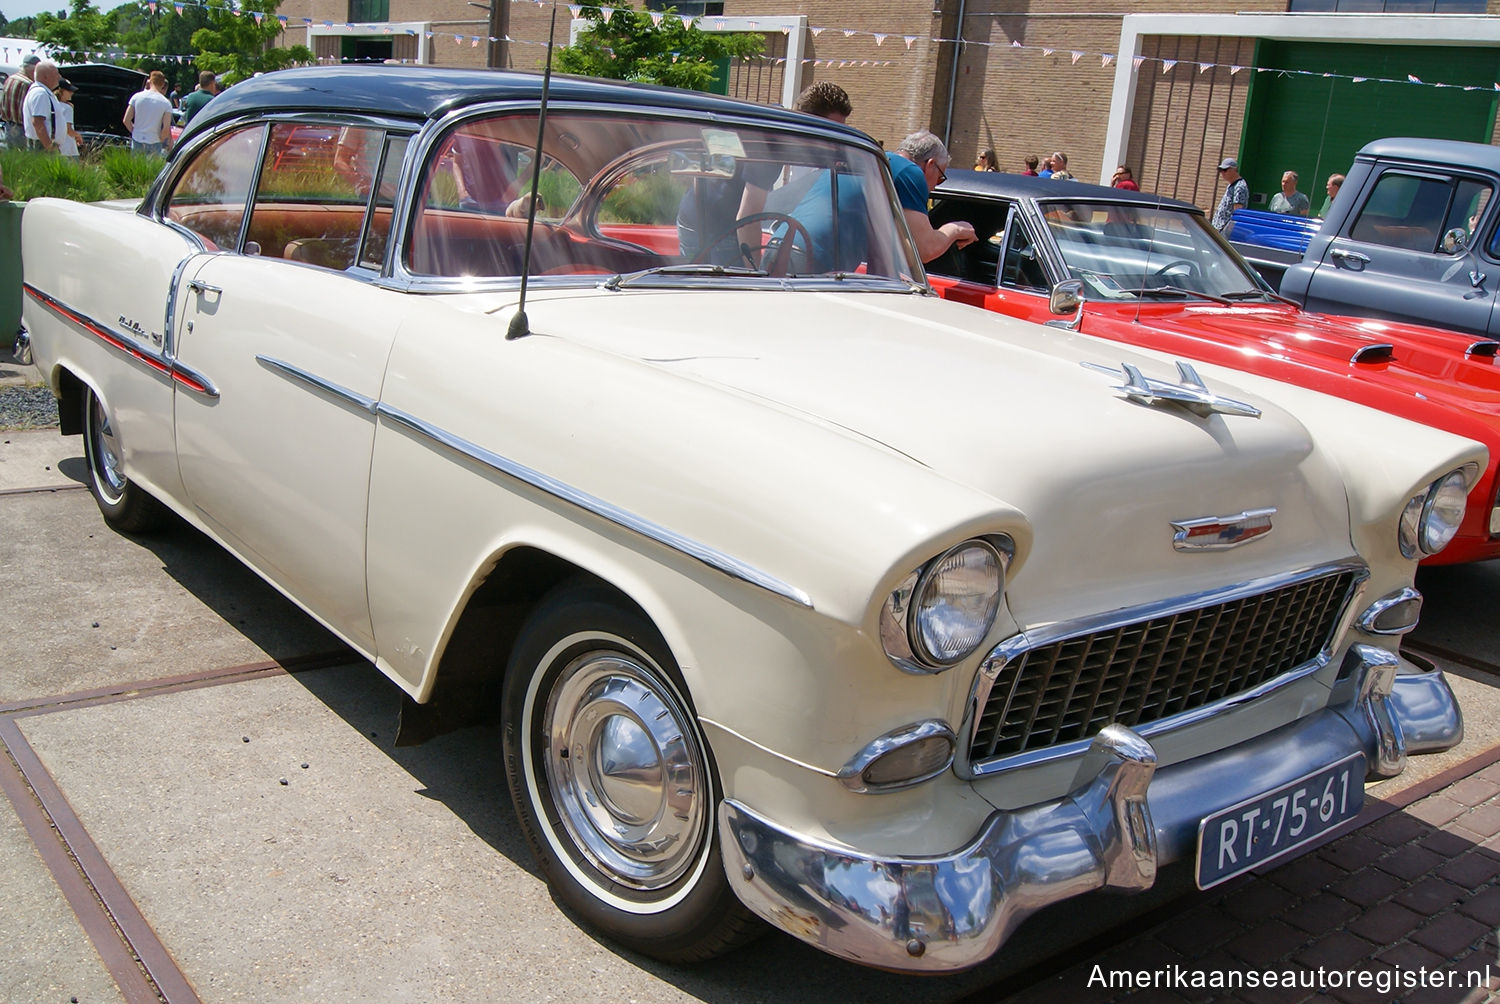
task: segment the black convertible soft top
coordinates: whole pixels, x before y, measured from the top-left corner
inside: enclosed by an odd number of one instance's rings
[[[1153,194],[1084,183],[1076,180],[1058,180],[1001,172],[985,172],[950,167],[944,182],[933,191],[934,199],[949,196],[1046,200],[1059,199],[1091,201],[1116,201],[1137,204],[1158,205],[1202,214],[1202,209],[1190,203]]]
[[[232,86],[206,105],[185,130],[185,140],[221,121],[254,112],[313,111],[425,119],[439,116],[455,108],[487,101],[540,101],[543,77],[538,73],[392,65],[295,68],[262,75]],[[597,102],[609,105],[665,106],[691,111],[709,119],[718,116],[751,116],[804,125],[815,121],[820,128],[847,128],[797,112],[692,91],[555,74],[550,81],[549,102]],[[864,134],[849,128],[849,132],[865,139]]]

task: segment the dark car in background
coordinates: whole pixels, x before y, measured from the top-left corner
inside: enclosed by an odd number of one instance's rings
[[[77,86],[73,101],[75,108],[75,127],[89,145],[120,144],[128,141],[129,133],[122,121],[130,97],[144,86],[147,74],[134,69],[101,63],[87,63],[61,67],[62,75]]]

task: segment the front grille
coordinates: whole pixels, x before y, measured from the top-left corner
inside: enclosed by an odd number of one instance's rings
[[[1089,738],[1110,722],[1133,727],[1199,708],[1254,688],[1316,659],[1331,642],[1355,580],[1354,571],[1340,571],[1248,596],[1061,639],[1011,655],[1000,670],[976,724],[970,748],[971,765]]]

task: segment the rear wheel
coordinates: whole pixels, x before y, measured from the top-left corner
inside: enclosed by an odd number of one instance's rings
[[[160,502],[125,476],[121,448],[114,423],[106,407],[91,388],[85,393],[83,423],[85,455],[89,477],[89,487],[107,524],[119,531],[130,533],[146,533],[160,528],[166,521],[167,511]]]
[[[717,776],[675,664],[655,628],[603,586],[566,585],[546,599],[526,621],[508,666],[504,691],[504,754],[508,783],[525,834],[556,896],[574,913],[625,946],[668,962],[690,962],[718,955],[752,938],[761,927],[728,886],[716,837]]]

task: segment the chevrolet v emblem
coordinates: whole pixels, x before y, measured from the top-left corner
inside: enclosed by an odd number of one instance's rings
[[[1232,549],[1270,533],[1273,528],[1271,518],[1277,511],[1275,506],[1248,510],[1232,516],[1209,517],[1171,522],[1174,528],[1173,547],[1177,550],[1203,550],[1216,551]]]

